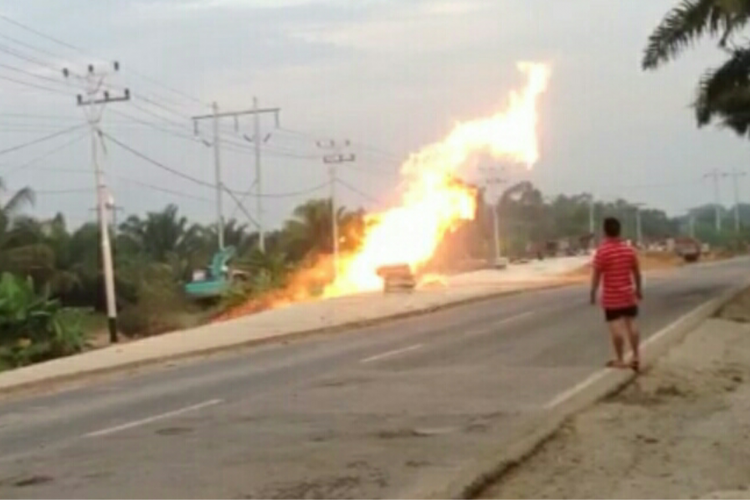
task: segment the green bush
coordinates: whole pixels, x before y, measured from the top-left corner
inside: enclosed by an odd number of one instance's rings
[[[167,265],[134,259],[127,266],[123,265],[120,272],[123,281],[129,283],[133,292],[131,299],[123,304],[118,313],[118,330],[128,337],[146,337],[182,328],[180,317],[188,312],[189,306],[183,296],[180,286],[174,279],[172,268]]]
[[[42,294],[36,294],[32,279],[23,279],[4,272],[0,278],[0,364],[13,367],[17,367],[81,352],[86,346],[86,339],[81,324],[80,314],[63,309],[58,301],[50,299],[47,290]]]

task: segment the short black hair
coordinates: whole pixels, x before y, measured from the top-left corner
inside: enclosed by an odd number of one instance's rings
[[[607,237],[612,238],[616,238],[620,236],[621,232],[621,226],[620,222],[617,218],[613,217],[608,217],[604,219],[603,226],[604,233]]]

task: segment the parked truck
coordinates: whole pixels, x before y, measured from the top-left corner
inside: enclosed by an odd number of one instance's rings
[[[674,252],[686,262],[690,263],[697,262],[700,258],[702,251],[702,245],[697,239],[689,237],[681,237],[675,238],[674,245]]]

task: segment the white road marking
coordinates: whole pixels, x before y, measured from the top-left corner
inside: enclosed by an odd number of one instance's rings
[[[424,344],[416,344],[411,346],[404,348],[392,351],[390,351],[377,355],[360,360],[360,363],[368,363],[388,358],[407,352],[413,351],[422,348]]]
[[[124,424],[104,429],[86,434],[84,437],[101,437],[137,427],[161,420],[177,416],[211,406],[224,402],[220,399],[215,399],[169,412],[134,421]]]
[[[544,405],[544,409],[547,410],[551,409],[561,404],[571,398],[576,394],[582,391],[588,387],[594,384],[608,373],[609,369],[605,368],[596,372],[571,388],[562,392],[550,401]]]
[[[550,401],[543,406],[545,410],[551,409],[570,399],[578,393],[583,391],[588,387],[594,384],[612,370],[612,368],[603,368],[568,390],[563,391]],[[641,353],[643,353],[647,347],[668,333],[673,328],[677,325],[683,322],[700,308],[706,305],[710,300],[692,309],[675,320],[650,337],[640,344]],[[627,358],[631,357],[628,354]]]
[[[497,330],[497,328],[505,324],[510,323],[535,314],[539,314],[545,312],[550,312],[548,311],[543,311],[539,312],[531,311],[527,311],[498,321],[491,324],[483,328],[471,331],[464,333],[468,336],[472,336],[490,333],[495,333]]]

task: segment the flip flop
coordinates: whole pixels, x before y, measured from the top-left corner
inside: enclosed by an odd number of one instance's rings
[[[640,373],[640,364],[639,360],[632,360],[630,364],[631,369],[635,372],[638,373]]]
[[[606,363],[606,367],[611,368],[621,369],[629,367],[625,364],[626,363],[616,360],[610,360]]]

